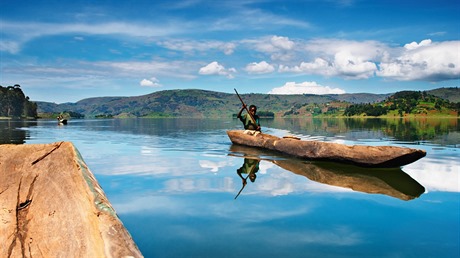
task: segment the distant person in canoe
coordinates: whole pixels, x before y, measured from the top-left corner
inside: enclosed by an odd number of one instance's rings
[[[60,125],[63,124],[61,125],[66,125],[67,123],[67,119],[64,118],[63,115],[58,115],[57,120],[58,120],[58,124]]]
[[[245,110],[247,106],[243,105],[237,116],[243,124],[245,130],[251,130],[260,131],[261,129],[259,121],[259,117],[260,116],[256,115],[257,110],[257,107],[254,105],[250,105],[248,110],[250,112],[243,115],[242,114],[243,110]]]

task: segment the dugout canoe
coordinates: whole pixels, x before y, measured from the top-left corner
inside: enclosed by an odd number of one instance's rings
[[[406,165],[426,156],[425,150],[393,146],[378,146],[350,145],[310,140],[301,140],[293,138],[283,138],[263,133],[252,134],[253,131],[237,130],[229,130],[227,133],[232,143],[236,144],[267,149],[277,151],[291,156],[309,160],[330,161],[356,165],[357,166],[373,168],[394,168]]]
[[[58,142],[48,144],[0,145],[0,257],[113,257],[131,257],[136,258],[144,257],[116,213],[93,174],[89,169],[75,146],[69,142]]]

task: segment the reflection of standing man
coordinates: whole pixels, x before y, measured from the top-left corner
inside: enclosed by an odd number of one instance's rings
[[[246,180],[249,176],[250,181],[253,182],[255,181],[256,177],[256,172],[260,171],[259,170],[259,165],[260,161],[257,159],[251,159],[245,158],[244,160],[244,164],[238,170],[237,168],[237,173],[243,181],[244,186],[246,184]],[[247,174],[246,178],[243,177],[242,174]]]
[[[235,198],[236,199],[242,191],[246,185],[248,176],[251,182],[255,182],[256,178],[256,174],[259,170],[259,166],[260,160],[256,159],[250,159],[246,158],[244,159],[244,163],[238,170],[237,168],[237,173],[242,180],[243,185],[241,189]],[[245,176],[244,178],[242,174],[247,174],[246,178]]]

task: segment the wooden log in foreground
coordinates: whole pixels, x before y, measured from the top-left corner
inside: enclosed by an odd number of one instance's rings
[[[61,142],[50,144],[12,145],[0,145],[0,257],[142,257],[141,253],[113,209],[95,178],[72,143],[68,142]]]

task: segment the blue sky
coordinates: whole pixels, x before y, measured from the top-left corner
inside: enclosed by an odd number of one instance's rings
[[[302,1],[280,0],[261,0],[225,1],[203,0],[165,1],[116,1],[112,0],[26,1],[2,1],[0,5],[0,86],[20,84],[24,92],[34,101],[73,102],[89,97],[112,96],[138,96],[162,90],[194,88],[232,93],[235,87],[241,93],[272,93],[281,94],[296,93],[388,93],[404,90],[427,90],[442,87],[458,87],[460,80],[460,2],[456,0],[394,0],[306,0]]]

